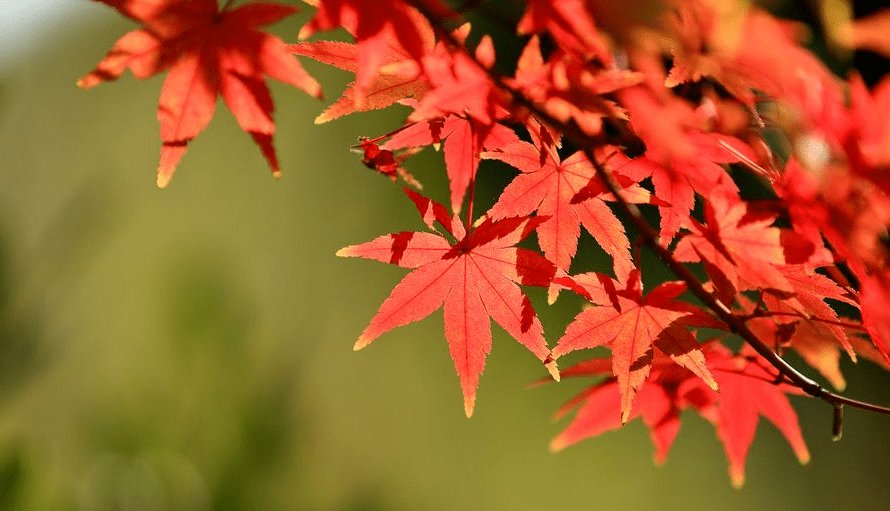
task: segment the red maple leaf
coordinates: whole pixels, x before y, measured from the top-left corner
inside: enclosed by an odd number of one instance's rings
[[[666,120],[658,118],[663,109],[638,90],[625,89],[621,92],[635,101],[630,103],[645,114],[630,118],[638,123],[647,125],[647,129],[640,132],[649,149],[645,155],[631,160],[620,154],[613,157],[612,166],[638,181],[651,176],[661,215],[659,242],[667,246],[690,215],[695,204],[695,192],[713,198],[720,196],[734,197],[738,195],[738,188],[721,164],[739,161],[729,149],[724,148],[723,143],[733,148],[741,144],[736,138],[695,132],[685,133],[678,129],[673,133],[660,127]],[[674,154],[661,146],[666,144]],[[658,135],[649,135],[652,131]]]
[[[687,371],[674,365],[667,357],[656,356],[651,377],[643,383],[632,406],[629,419],[641,416],[650,433],[651,438],[656,448],[655,461],[659,464],[664,463],[681,424],[681,410],[691,407],[701,410],[713,407],[716,395],[704,382]],[[609,378],[590,387],[564,404],[554,415],[557,420],[577,408],[577,413],[568,426],[554,438],[550,445],[551,450],[557,451],[581,441],[621,427],[622,423],[619,416],[622,400],[619,384],[615,378]],[[596,376],[609,371],[609,359],[592,359],[572,366],[560,373],[563,377],[578,376]]]
[[[386,235],[366,243],[343,248],[336,254],[343,257],[360,257],[377,260],[413,269],[393,290],[357,341],[354,349],[361,349],[389,330],[424,318],[444,305],[445,333],[463,391],[465,411],[468,417],[472,415],[478,383],[492,341],[489,321],[490,317],[546,364],[549,370],[558,376],[543,334],[543,329],[528,299],[517,284],[548,286],[555,273],[555,266],[535,252],[513,246],[534,230],[544,219],[539,217],[515,217],[497,221],[487,220],[467,234],[457,217],[450,218],[445,207],[410,190],[404,189],[417,206],[427,225],[432,228],[437,222],[445,233],[408,232]]]
[[[802,391],[797,387],[786,383],[779,383],[775,369],[749,349],[745,348],[740,356],[732,356],[727,348],[716,344],[708,354],[708,365],[713,371],[720,387],[719,397],[714,410],[702,412],[704,416],[716,422],[717,434],[725,449],[729,462],[730,477],[733,485],[739,487],[743,484],[745,476],[745,461],[756,432],[759,416],[762,415],[775,425],[788,441],[802,465],[809,462],[809,453],[802,436],[796,413],[787,398],[786,393],[802,395]]]
[[[853,320],[841,320],[837,313],[824,299],[828,298],[858,308],[859,304],[855,301],[852,291],[845,290],[834,281],[803,265],[787,265],[777,267],[794,290],[794,296],[781,298],[768,293],[763,295],[763,303],[778,323],[797,324],[796,329],[790,339],[790,345],[812,366],[818,369],[839,389],[843,389],[843,379],[840,374],[837,364],[839,357],[838,347],[843,347],[855,362],[856,354],[841,324],[845,322],[853,324]]]
[[[443,149],[447,173],[450,185],[452,211],[456,214],[460,212],[468,188],[479,166],[480,152],[484,149],[497,149],[520,140],[514,131],[500,124],[485,126],[470,118],[449,115],[444,117],[415,123],[401,130],[389,139],[382,147],[389,150],[422,147],[440,143],[445,140]]]
[[[633,271],[624,289],[616,290],[617,286],[608,284],[609,278],[598,274],[584,274],[573,278],[582,287],[591,287],[591,296],[601,296],[601,286],[604,280],[612,290],[612,306],[595,306],[582,311],[568,327],[552,352],[553,359],[579,349],[608,346],[612,349],[613,374],[617,377],[621,398],[620,408],[622,424],[629,419],[635,395],[649,375],[654,355],[653,346],[676,363],[696,374],[711,387],[716,388],[716,384],[706,364],[705,359],[694,336],[679,320],[694,313],[688,304],[675,303],[675,299],[687,289],[681,282],[669,282],[659,285],[644,297],[641,288],[638,271]]]
[[[687,225],[692,232],[682,238],[673,255],[681,262],[691,262],[705,260],[721,272],[736,290],[758,289],[769,289],[790,293],[795,291],[777,267],[786,263],[781,230],[771,226],[776,218],[772,216],[746,221],[747,204],[737,199],[733,203],[724,197],[717,196],[705,205],[705,225],[701,224],[691,218],[687,219]]]
[[[357,52],[356,71],[356,87],[359,93],[371,85],[381,66],[386,63],[388,52],[396,43],[406,53],[419,63],[425,55],[425,41],[429,34],[429,25],[418,12],[399,0],[380,0],[372,2],[365,0],[314,0],[309,2],[318,6],[314,16],[302,29],[299,35],[300,39],[305,39],[320,30],[330,30],[342,27],[346,28],[355,38]],[[439,16],[448,16],[452,12],[438,0],[420,0],[419,4],[429,11]]]
[[[747,322],[750,329],[758,338],[772,346],[777,351],[790,347],[812,367],[818,371],[838,390],[843,390],[845,386],[845,380],[840,369],[840,343],[826,324],[818,321],[782,318],[755,318]],[[851,355],[855,362],[855,356],[851,350]]]
[[[869,91],[859,74],[853,74],[849,80],[849,84],[852,104],[849,112],[850,120],[849,127],[853,132],[845,148],[851,158],[852,171],[873,181],[887,193],[890,188],[885,169],[890,165],[890,103],[890,78],[885,77]],[[890,19],[890,9],[886,9],[883,15],[885,21]]]
[[[430,85],[423,75],[421,67],[417,60],[417,49],[423,54],[445,50],[436,46],[433,29],[422,15],[413,9],[407,9],[405,15],[412,20],[421,46],[413,51],[406,50],[395,38],[386,38],[382,41],[383,53],[374,57],[381,67],[360,85],[358,81],[350,83],[340,98],[314,120],[317,125],[357,111],[367,111],[385,108],[407,98],[421,98]],[[289,45],[288,49],[298,55],[305,56],[350,72],[358,74],[365,61],[362,56],[367,49],[356,44],[331,41],[318,41]],[[345,27],[355,36],[357,27]]]
[[[845,122],[843,113],[844,93],[838,81],[818,59],[800,45],[793,35],[798,30],[790,23],[774,18],[758,8],[745,9],[739,16],[724,16],[714,7],[703,2],[686,2],[673,13],[668,24],[673,25],[677,43],[673,46],[674,66],[665,84],[671,87],[688,80],[698,80],[704,76],[711,76],[744,103],[753,107],[755,90],[782,101],[802,115],[800,120],[809,126],[815,125],[822,133],[831,133]]]
[[[498,151],[490,151],[483,154],[484,158],[500,160],[522,171],[504,190],[497,202],[487,214],[494,219],[529,214],[534,211],[551,217],[538,228],[539,242],[547,258],[554,262],[559,269],[567,271],[576,252],[581,224],[592,235],[597,242],[613,259],[614,270],[619,279],[626,279],[634,267],[630,254],[630,245],[621,223],[601,197],[595,197],[578,202],[573,199],[595,178],[596,172],[593,166],[580,150],[562,162],[554,148],[541,144],[540,148],[526,142],[516,142]],[[600,192],[607,193],[603,186]]]
[[[250,134],[262,151],[274,173],[278,175],[280,171],[272,140],[275,130],[272,99],[263,75],[297,86],[313,96],[321,97],[320,86],[305,71],[279,38],[255,28],[276,22],[297,12],[295,7],[268,2],[249,3],[236,8],[219,11],[216,0],[158,0],[149,2],[137,0],[96,0],[110,5],[126,16],[144,25],[120,38],[96,68],[78,81],[80,87],[88,88],[119,77],[128,67],[137,78],[144,79],[166,70],[171,70],[162,87],[158,108],[162,146],[157,179],[158,187],[166,186],[185,152],[189,142],[205,128],[213,117],[217,98],[220,93],[242,129]]]
[[[888,363],[890,363],[890,291],[888,291],[888,278],[884,275],[870,276],[862,281],[861,303],[863,318],[863,323],[873,342]]]
[[[776,426],[789,442],[802,464],[809,460],[809,454],[801,434],[796,414],[785,394],[803,394],[800,389],[786,383],[779,383],[774,369],[752,351],[747,349],[737,356],[720,343],[713,342],[702,345],[706,360],[721,388],[716,392],[688,370],[674,365],[664,356],[656,355],[653,360],[651,377],[642,383],[628,415],[629,420],[641,415],[656,447],[656,462],[663,462],[679,429],[682,409],[693,408],[715,425],[718,436],[727,454],[731,481],[737,487],[743,485],[746,456],[755,434],[760,414]],[[551,443],[551,449],[556,450],[622,426],[617,414],[624,406],[619,379],[609,378],[590,387],[564,404],[555,415],[559,418],[578,408],[575,418]],[[578,376],[596,376],[608,371],[607,359],[592,359],[568,368],[561,373],[563,377]]]
[[[432,86],[416,107],[408,120],[415,121],[426,120],[450,114],[465,115],[473,118],[483,125],[488,126],[503,118],[509,104],[503,93],[494,83],[486,70],[492,68],[495,63],[495,50],[493,41],[489,35],[484,35],[476,48],[473,56],[460,52],[453,53],[445,51],[428,54],[423,61],[424,71]],[[465,25],[456,31],[455,39],[462,42],[469,33],[469,24]]]
[[[597,29],[591,16],[587,9],[583,0],[530,0],[526,5],[526,11],[517,26],[517,30],[524,34],[548,31],[560,47],[586,57],[593,56],[598,58],[605,63],[609,63],[612,59],[610,47],[605,38]]]
[[[517,63],[515,77],[507,82],[556,119],[564,123],[574,121],[582,130],[591,135],[602,135],[604,117],[617,116],[624,117],[617,105],[602,96],[622,88],[638,84],[644,76],[638,72],[613,68],[602,69],[601,64],[575,53],[560,51],[553,51],[545,62],[538,36],[534,36],[524,48]]]

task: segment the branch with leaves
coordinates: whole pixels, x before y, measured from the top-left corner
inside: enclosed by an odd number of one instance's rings
[[[843,82],[794,38],[794,26],[746,4],[714,5],[703,0],[645,1],[630,11],[599,0],[528,0],[515,27],[523,50],[515,66],[498,61],[491,36],[483,34],[473,49],[466,44],[473,31],[465,19],[485,3],[468,1],[453,9],[438,0],[320,0],[300,38],[342,27],[355,43],[319,40],[288,45],[260,28],[296,12],[292,7],[269,2],[228,2],[220,9],[214,0],[101,0],[144,26],[123,36],[96,68],[77,83],[85,88],[118,78],[128,68],[140,79],[168,70],[158,106],[162,143],[157,184],[166,186],[191,140],[210,123],[219,94],[262,151],[277,176],[272,99],[262,77],[271,76],[320,97],[320,88],[293,55],[311,58],[354,74],[355,82],[315,120],[318,124],[359,112],[405,105],[412,110],[403,125],[384,135],[359,141],[364,164],[395,182],[401,179],[427,230],[389,234],[339,251],[340,256],[374,259],[411,270],[386,299],[354,347],[360,350],[388,331],[444,309],[445,335],[461,384],[467,417],[473,413],[477,388],[492,341],[491,318],[539,359],[552,376],[600,378],[556,413],[559,417],[577,408],[574,420],[551,444],[554,451],[641,417],[651,432],[658,462],[664,460],[680,426],[680,411],[691,408],[713,423],[726,451],[734,485],[743,483],[745,460],[761,414],[780,428],[802,463],[810,458],[787,394],[812,395],[833,405],[834,437],[839,438],[844,404],[890,415],[890,408],[849,398],[825,388],[783,359],[792,350],[840,391],[845,384],[838,365],[842,353],[890,368],[890,258],[885,240],[890,218],[890,184],[885,177],[890,161],[890,78],[870,90],[854,72]],[[520,286],[546,287],[551,304],[562,294],[575,294],[588,304],[550,348],[536,311]],[[428,147],[442,148],[449,185],[448,206],[421,194],[419,181],[406,168],[412,155]],[[482,160],[496,160],[519,171],[487,212],[475,211],[477,176]],[[841,43],[890,53],[874,27],[890,32],[890,19],[884,14],[834,27]],[[572,274],[582,227],[612,260],[611,267],[595,272]],[[679,279],[644,290],[639,256],[631,248],[648,245]],[[607,346],[612,357],[589,359],[559,371],[556,361],[571,352]],[[762,134],[767,123],[778,128],[792,152],[780,158]],[[744,173],[757,182],[766,199],[751,199],[737,182]],[[741,337],[746,346],[734,352],[720,340]],[[659,213],[659,227],[651,225],[640,208]],[[534,233],[540,250],[518,245]]]

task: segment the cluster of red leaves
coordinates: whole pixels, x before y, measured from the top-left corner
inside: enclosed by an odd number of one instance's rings
[[[268,75],[320,97],[319,85],[302,70],[294,54],[314,59],[354,74],[355,82],[315,120],[319,124],[345,115],[402,104],[412,109],[403,126],[376,139],[361,139],[364,163],[387,177],[420,187],[402,165],[422,147],[442,148],[450,189],[450,208],[406,187],[428,230],[392,234],[342,249],[337,255],[378,260],[411,269],[384,302],[354,347],[362,349],[382,334],[444,308],[445,336],[461,383],[466,414],[472,415],[478,383],[492,340],[490,318],[531,351],[558,381],[557,359],[574,351],[603,346],[612,349],[610,359],[591,359],[563,371],[563,376],[608,376],[572,400],[558,415],[580,406],[574,420],[552,443],[555,450],[643,416],[662,462],[680,426],[680,411],[689,407],[714,424],[729,458],[732,481],[740,485],[759,414],[780,428],[802,463],[809,458],[787,394],[803,394],[763,358],[746,348],[735,354],[717,341],[699,343],[700,330],[735,332],[717,313],[683,300],[691,281],[666,282],[643,293],[639,260],[633,258],[627,231],[609,203],[648,205],[659,212],[660,226],[652,233],[673,261],[702,269],[704,290],[757,336],[744,339],[782,354],[792,349],[839,390],[845,384],[839,366],[841,352],[890,365],[890,259],[885,238],[890,218],[890,78],[870,91],[854,73],[847,82],[835,77],[795,39],[795,27],[754,8],[695,0],[641,0],[621,11],[605,0],[529,0],[516,31],[530,36],[514,71],[507,77],[497,72],[493,41],[485,34],[473,50],[466,48],[469,24],[446,31],[460,17],[437,0],[321,0],[300,37],[343,27],[355,43],[319,41],[289,45],[258,29],[295,12],[292,7],[262,1],[218,9],[215,0],[100,0],[145,26],[126,34],[80,85],[87,88],[119,77],[127,67],[140,79],[170,69],[159,99],[162,147],[157,183],[164,187],[188,144],[209,122],[219,93],[278,173],[273,144],[272,101],[262,75]],[[564,289],[589,302],[551,349],[523,285],[548,287],[551,301]],[[488,212],[473,212],[475,179],[482,159],[501,161],[519,171]],[[838,28],[847,43],[889,52],[890,17],[884,15]],[[570,274],[583,227],[613,261],[602,273]],[[780,126],[794,152],[786,162],[772,154],[761,133],[766,121]],[[743,199],[730,172],[753,174],[774,199],[753,201]],[[516,246],[534,231],[541,251]]]
[[[559,450],[579,441],[620,427],[627,420],[642,417],[656,449],[655,460],[659,464],[664,462],[681,425],[680,414],[683,409],[693,409],[715,426],[718,437],[724,445],[730,465],[730,477],[735,486],[743,484],[745,459],[754,437],[759,416],[763,416],[775,425],[787,439],[801,463],[809,462],[809,454],[798,425],[796,414],[784,394],[803,394],[798,388],[780,382],[777,372],[763,360],[748,350],[736,355],[719,343],[711,342],[701,345],[702,359],[714,373],[712,386],[690,372],[679,368],[663,355],[657,355],[650,361],[651,373],[641,385],[631,407],[621,419],[613,413],[616,408],[624,406],[620,379],[610,377],[588,388],[568,402],[555,413],[557,419],[577,409],[574,419],[551,443],[551,450]],[[578,363],[562,372],[564,377],[608,375],[610,368],[600,358]]]

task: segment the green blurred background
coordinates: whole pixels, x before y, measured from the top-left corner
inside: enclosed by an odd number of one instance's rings
[[[28,0],[5,2],[0,69],[0,510],[312,510],[787,509],[886,509],[890,503],[890,418],[848,409],[843,441],[830,441],[831,411],[824,403],[794,398],[813,457],[810,467],[800,467],[777,430],[762,421],[748,462],[746,487],[738,492],[729,486],[724,455],[709,424],[689,413],[666,466],[655,467],[646,430],[639,422],[553,455],[547,442],[566,424],[549,420],[554,409],[589,382],[571,381],[532,390],[523,387],[542,373],[539,363],[497,328],[473,419],[464,418],[459,387],[442,332],[441,314],[389,333],[363,352],[351,352],[353,342],[405,271],[379,263],[335,258],[336,249],[383,234],[422,226],[396,186],[367,170],[347,148],[363,135],[376,136],[399,125],[401,112],[362,115],[315,127],[311,121],[325,105],[281,84],[273,84],[283,179],[273,180],[259,152],[221,104],[208,130],[194,141],[169,188],[158,191],[153,182],[159,147],[155,109],[162,77],[139,83],[130,76],[86,92],[73,86],[132,24],[104,6],[81,0],[62,0],[30,27],[32,37],[9,28],[26,22]],[[888,403],[890,376],[865,362],[854,368],[845,360],[851,396]],[[566,299],[541,315],[550,339],[556,339],[580,305]],[[440,154],[427,154],[411,170],[443,198]],[[332,101],[344,85],[347,76],[307,62]],[[308,12],[273,29],[291,41]]]

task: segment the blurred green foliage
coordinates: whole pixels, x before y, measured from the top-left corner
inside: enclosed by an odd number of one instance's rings
[[[730,489],[724,456],[709,424],[689,415],[666,467],[653,467],[646,431],[638,422],[555,455],[546,451],[547,442],[564,424],[552,424],[546,417],[587,382],[571,381],[529,391],[522,387],[542,373],[538,362],[497,328],[474,419],[463,418],[459,388],[442,332],[441,315],[395,330],[364,351],[353,354],[350,346],[404,271],[385,265],[333,257],[337,248],[385,233],[421,227],[412,206],[391,183],[368,171],[348,149],[360,135],[375,136],[399,124],[401,112],[370,114],[313,127],[312,120],[323,105],[285,86],[274,86],[283,179],[273,181],[259,152],[221,105],[211,127],[193,143],[168,190],[156,190],[153,176],[159,145],[154,109],[162,77],[139,83],[131,77],[84,92],[73,85],[131,25],[101,5],[81,1],[72,9],[71,24],[47,32],[44,46],[0,77],[0,510],[329,510],[334,511],[548,509],[881,509],[890,504],[885,488],[890,469],[890,420],[849,410],[843,442],[830,443],[830,411],[822,403],[795,399],[813,455],[812,467],[800,468],[776,430],[762,425],[749,459],[747,488],[740,492]],[[859,368],[846,363],[850,395],[886,402],[887,375],[863,362]],[[581,305],[567,296],[553,308],[543,308],[543,293],[531,290],[550,339],[555,339]],[[446,195],[439,154],[421,154],[411,168],[438,199]],[[334,99],[346,76],[307,62]],[[275,29],[291,41],[307,13]],[[490,188],[508,178],[505,167],[488,166]],[[595,264],[596,250],[581,249],[583,264]]]

